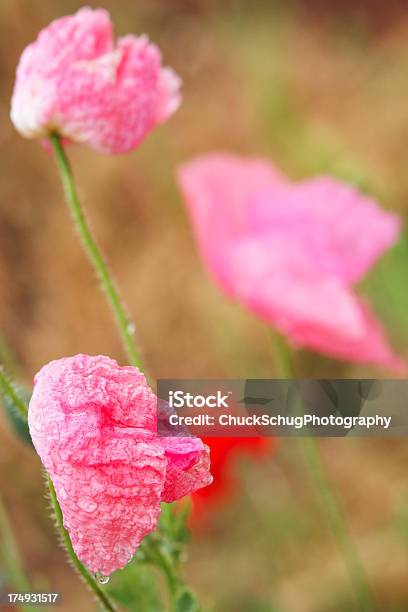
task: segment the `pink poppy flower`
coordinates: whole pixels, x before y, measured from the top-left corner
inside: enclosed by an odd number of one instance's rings
[[[69,532],[76,555],[92,571],[108,575],[129,562],[143,538],[156,527],[162,501],[171,502],[211,483],[208,448],[197,438],[163,438],[157,436],[157,400],[140,371],[133,367],[119,367],[115,361],[103,356],[76,355],[54,361],[44,366],[36,376],[34,390],[29,408],[29,426],[34,445],[53,482],[63,515],[65,528]]]
[[[323,176],[297,183],[290,182],[269,164],[261,160],[241,158],[229,155],[214,154],[201,157],[183,165],[179,172],[179,182],[186,201],[203,259],[216,281],[231,298],[242,303],[289,338],[296,347],[304,347],[345,360],[378,364],[397,370],[404,364],[390,349],[381,326],[368,305],[353,292],[353,285],[359,281],[382,253],[397,240],[401,223],[397,217],[380,209],[374,200],[332,178]]]
[[[26,138],[46,138],[53,130],[68,140],[83,143],[100,152],[114,154],[125,153],[135,148],[156,125],[165,121],[175,112],[180,103],[180,79],[171,69],[162,67],[160,51],[144,36],[137,37],[129,35],[114,41],[109,13],[101,9],[82,8],[75,15],[63,17],[54,21],[40,33],[37,39],[24,50],[17,69],[16,80],[12,101],[11,116],[14,125]]]

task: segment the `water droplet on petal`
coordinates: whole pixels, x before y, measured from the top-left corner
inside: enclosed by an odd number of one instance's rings
[[[94,575],[95,579],[101,584],[103,585],[108,583],[110,579],[110,576],[107,576],[99,572],[96,572]]]

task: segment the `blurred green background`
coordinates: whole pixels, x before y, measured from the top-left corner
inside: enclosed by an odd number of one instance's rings
[[[376,196],[384,206],[406,216],[408,209],[408,5],[404,2],[367,1],[155,0],[103,0],[87,4],[109,9],[118,34],[146,32],[161,47],[165,61],[183,77],[184,104],[169,123],[153,132],[136,153],[118,158],[102,157],[85,148],[71,147],[69,151],[89,217],[137,325],[137,336],[151,377],[185,378],[268,377],[276,374],[268,329],[238,306],[228,302],[208,278],[198,258],[174,178],[178,163],[199,153],[216,150],[269,156],[294,179],[329,171]],[[48,360],[80,352],[109,354],[123,364],[126,359],[97,282],[72,230],[53,160],[36,142],[24,141],[12,128],[8,115],[15,68],[22,50],[50,20],[79,9],[81,2],[74,0],[0,0],[0,331],[19,363],[20,379],[29,384],[35,372]],[[323,612],[356,610],[346,573],[302,464],[298,441],[282,439],[277,452],[261,462],[243,460],[236,466],[243,484],[227,506],[220,508],[205,528],[194,533],[185,570],[189,583],[196,589],[208,611],[218,612]],[[382,612],[408,611],[408,446],[405,440],[322,440],[321,447]],[[35,583],[63,593],[61,612],[93,609],[92,599],[65,561],[47,514],[38,457],[16,439],[2,415],[0,419],[0,492],[11,519],[27,572]],[[408,239],[404,239],[383,259],[360,289],[371,298],[397,350],[408,358]],[[299,376],[354,377],[387,376],[387,372],[332,361],[303,352],[296,357]],[[130,590],[145,593],[144,578],[129,574]]]

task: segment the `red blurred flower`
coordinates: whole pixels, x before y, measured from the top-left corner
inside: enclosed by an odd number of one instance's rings
[[[203,438],[203,442],[210,448],[211,472],[213,476],[212,484],[195,492],[192,496],[192,507],[191,522],[193,528],[199,528],[206,525],[210,515],[228,502],[239,488],[239,480],[236,468],[236,464],[239,457],[244,455],[251,456],[259,460],[269,457],[275,450],[276,442],[275,438],[253,437],[242,438],[238,437]]]

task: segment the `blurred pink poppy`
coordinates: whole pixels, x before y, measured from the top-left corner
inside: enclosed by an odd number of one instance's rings
[[[54,485],[66,527],[78,558],[92,571],[108,575],[129,562],[143,538],[156,527],[161,508],[160,501],[172,502],[211,483],[208,449],[199,438],[162,438],[157,436],[157,400],[147,383],[143,374],[135,367],[119,367],[114,360],[101,356],[76,355],[54,361],[44,366],[36,376],[34,389],[29,408],[29,428],[34,445]]]
[[[66,139],[86,144],[99,152],[114,154],[125,153],[135,148],[156,125],[165,121],[177,110],[181,100],[180,91],[180,79],[171,69],[162,67],[160,51],[144,36],[137,37],[129,35],[119,39],[115,45],[109,13],[101,9],[82,8],[75,15],[63,17],[54,21],[40,33],[37,39],[24,50],[18,65],[10,115],[15,126],[26,138],[45,138],[52,132],[56,132]]]
[[[375,201],[333,178],[324,176],[296,183],[290,182],[268,163],[261,160],[241,158],[229,155],[215,154],[203,156],[183,165],[179,172],[179,182],[185,198],[203,259],[215,279],[228,296],[242,303],[257,315],[275,327],[297,347],[304,347],[344,360],[377,364],[399,371],[404,367],[403,361],[395,355],[388,344],[381,326],[367,304],[355,294],[352,287],[361,279],[383,252],[396,241],[400,230],[400,221],[396,216],[382,210]]]

